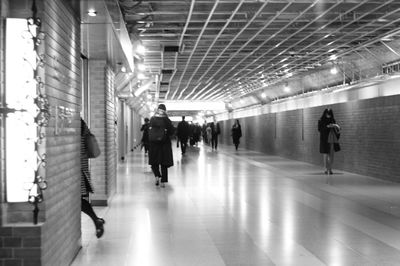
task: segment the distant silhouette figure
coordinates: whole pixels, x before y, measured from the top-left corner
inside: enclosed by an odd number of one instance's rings
[[[240,139],[242,136],[241,126],[240,125],[239,120],[235,120],[235,122],[233,126],[232,125],[231,133],[232,139],[235,146],[235,149],[238,150],[238,147],[240,143]]]
[[[145,118],[144,121],[145,123],[142,125],[141,130],[143,133],[141,143],[143,149],[144,147],[145,153],[148,153],[149,147],[149,135],[148,137],[149,123],[150,122],[149,118]]]
[[[182,121],[179,122],[177,126],[177,133],[178,141],[180,142],[181,146],[181,150],[182,154],[185,154],[190,133],[190,129],[189,125],[185,120],[185,116],[182,116]]]

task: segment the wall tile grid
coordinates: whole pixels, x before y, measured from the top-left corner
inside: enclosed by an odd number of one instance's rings
[[[107,155],[106,168],[106,177],[107,175],[106,184],[106,193],[108,196],[108,201],[112,195],[116,192],[116,181],[117,155],[117,126],[116,122],[117,120],[116,101],[114,93],[114,87],[115,75],[113,71],[110,67],[107,67],[105,76],[106,80],[106,84],[105,91],[106,95],[105,108],[105,114],[106,122],[105,120],[106,136],[106,151]]]
[[[91,91],[91,121],[90,126],[91,130],[96,136],[102,151],[101,155],[97,158],[91,160],[91,167],[92,181],[94,185],[95,193],[91,195],[92,204],[97,205],[107,205],[116,188],[116,170],[117,162],[116,127],[115,123],[116,117],[116,108],[114,92],[114,80],[115,76],[111,68],[107,66],[106,60],[89,60],[89,76]]]
[[[5,265],[9,266],[14,265],[19,265],[23,266],[27,265],[38,266],[42,265],[41,262],[41,236],[42,230],[41,226],[29,226],[27,227],[21,226],[17,227],[0,227],[0,265]]]
[[[46,131],[46,150],[48,161],[46,168],[46,174],[49,185],[45,193],[44,205],[46,216],[43,224],[42,243],[42,265],[68,265],[80,248],[81,235],[80,228],[80,132],[81,78],[80,43],[80,27],[79,18],[75,16],[73,11],[67,2],[60,0],[44,1],[43,27],[46,34],[45,46],[46,60],[46,89],[52,109],[52,117],[50,125]],[[71,109],[73,116],[70,124],[55,117],[55,109],[59,107]],[[61,123],[65,128],[60,127]],[[58,130],[56,133],[56,125]]]
[[[400,170],[400,158],[398,154],[400,147],[400,121],[398,117],[400,110],[400,96],[396,95],[363,100],[351,101],[344,103],[330,105],[334,112],[336,120],[342,127],[342,131],[340,141],[342,150],[335,154],[334,168],[392,181],[400,182],[400,178],[397,174]],[[323,166],[322,156],[319,152],[319,133],[317,129],[317,122],[326,106],[320,106],[311,108],[275,113],[265,114],[260,116],[243,118],[239,119],[242,127],[243,135],[241,142],[242,147],[288,158]],[[231,145],[230,129],[234,120],[222,121],[223,132],[220,142]]]

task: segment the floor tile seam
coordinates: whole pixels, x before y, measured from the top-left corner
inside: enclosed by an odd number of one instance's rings
[[[400,239],[400,230],[396,229],[373,220],[368,217],[364,216],[345,210],[344,209],[345,214],[332,216],[333,215],[328,215],[328,217],[332,217],[333,219],[338,221],[341,223],[346,225],[355,230],[359,231],[368,236],[395,249],[400,250],[400,243],[398,244],[394,241],[390,241],[393,243],[389,243],[386,241],[382,240],[382,236],[376,236],[375,230],[371,230],[369,233],[365,228],[363,229],[361,228],[365,223],[366,220],[370,225],[368,226],[377,226],[381,228],[386,226],[387,231],[393,231],[386,234],[389,236],[398,234],[398,239]],[[322,213],[324,213],[322,209],[305,202],[304,204]],[[364,220],[364,223],[353,224],[352,221],[355,217],[358,220]],[[350,216],[352,219],[349,219]],[[317,205],[319,204],[314,204]]]
[[[283,176],[288,179],[293,181],[303,183],[307,183],[304,181],[299,181],[289,175],[291,174],[279,168],[270,165],[264,162],[258,162],[254,165],[253,160],[246,158],[241,157],[236,155],[232,155],[228,153],[228,156],[240,157],[239,158],[246,161],[251,164],[261,168],[264,170],[270,171],[274,173],[279,172],[281,176]],[[368,195],[370,197],[366,197],[388,204],[393,205],[393,202],[387,201]],[[351,173],[351,174],[361,178],[371,178],[375,180],[373,177],[363,176]],[[328,192],[329,191],[325,190],[324,186],[318,186],[320,190]],[[268,169],[264,169],[266,168],[257,164],[259,163],[265,165]],[[353,191],[349,191],[348,195],[350,195],[354,193]],[[387,214],[392,215],[394,215],[388,212],[387,212],[386,211]],[[361,194],[359,195],[363,196],[367,195]],[[337,193],[336,194],[332,194],[334,195],[338,196]],[[346,199],[343,195],[339,197],[343,197]],[[322,173],[321,176],[325,176]],[[331,195],[332,193],[333,192],[329,192]],[[311,185],[315,185],[314,183]]]
[[[257,151],[253,151],[256,153],[260,155],[260,157],[269,157],[278,158],[285,161],[289,163],[291,162],[295,162],[301,164],[309,166],[311,168],[320,170],[321,168],[320,166],[310,163],[302,161],[298,161],[275,155],[264,154],[264,153]],[[381,183],[389,185],[394,184],[398,184],[398,183],[387,180],[379,179],[375,177],[370,176],[362,175],[355,173],[350,172],[343,170],[339,170],[342,172],[346,175],[355,176],[361,178],[372,180]],[[240,156],[240,155],[230,153],[226,151],[224,150],[226,149],[221,149],[221,152],[228,156],[241,158],[242,159],[244,158],[249,161],[256,162],[254,163],[266,164],[265,162],[261,162]],[[269,164],[265,166],[267,166],[274,169],[280,169],[279,167]]]
[[[318,187],[319,190],[328,192],[330,195],[331,196],[336,197],[339,199],[345,200],[353,203],[354,204],[363,205],[358,202],[356,202],[344,196],[334,192],[327,190],[323,187]],[[376,211],[380,212],[384,212],[385,214],[394,216],[397,220],[399,218],[397,217],[392,214],[391,213],[376,209],[370,206],[362,206],[365,208],[369,208]],[[287,176],[287,174],[285,171],[281,171],[285,178],[292,180],[296,182],[299,182],[299,181]],[[385,224],[385,226],[386,226],[393,229],[394,230],[398,230],[397,228],[393,228],[391,225]],[[247,161],[250,161],[251,163],[251,159],[245,158],[243,158]],[[371,221],[376,222],[378,223],[379,222],[369,218]],[[228,153],[228,156],[237,156]],[[304,183],[302,182],[300,180],[300,183]],[[225,155],[227,154],[223,152]],[[350,195],[349,192],[348,195]]]
[[[304,192],[317,198],[321,199],[321,197],[329,197],[337,201],[345,201],[346,205],[350,204],[355,205],[352,209],[356,212],[358,211],[360,213],[358,208],[355,206],[361,207],[365,211],[371,210],[378,213],[384,214],[391,217],[393,219],[400,219],[400,216],[383,209],[383,210],[378,208],[374,206],[363,204],[364,201],[358,200],[351,197],[355,195],[351,193],[343,193],[343,190],[338,189],[332,186],[327,187],[323,186],[319,186],[317,190],[313,189],[313,183],[311,186],[307,187],[301,190],[295,187],[292,188]],[[375,197],[368,197],[362,193],[358,195],[367,199],[371,199],[374,202],[380,202],[384,203],[388,203]],[[323,195],[319,195],[319,191],[320,192],[329,194]],[[332,190],[337,190],[333,193]]]

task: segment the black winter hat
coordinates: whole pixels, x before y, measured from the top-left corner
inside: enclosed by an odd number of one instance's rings
[[[159,104],[158,109],[162,109],[162,110],[166,111],[166,106],[163,104]]]

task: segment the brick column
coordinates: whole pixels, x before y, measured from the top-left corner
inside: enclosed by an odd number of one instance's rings
[[[103,206],[107,205],[110,198],[115,192],[116,186],[116,167],[117,163],[116,136],[116,109],[114,93],[114,74],[112,70],[107,64],[106,60],[89,60],[90,116],[90,121],[89,126],[93,134],[95,134],[99,143],[102,152],[99,157],[91,160],[90,166],[95,193],[91,196],[92,204]]]

